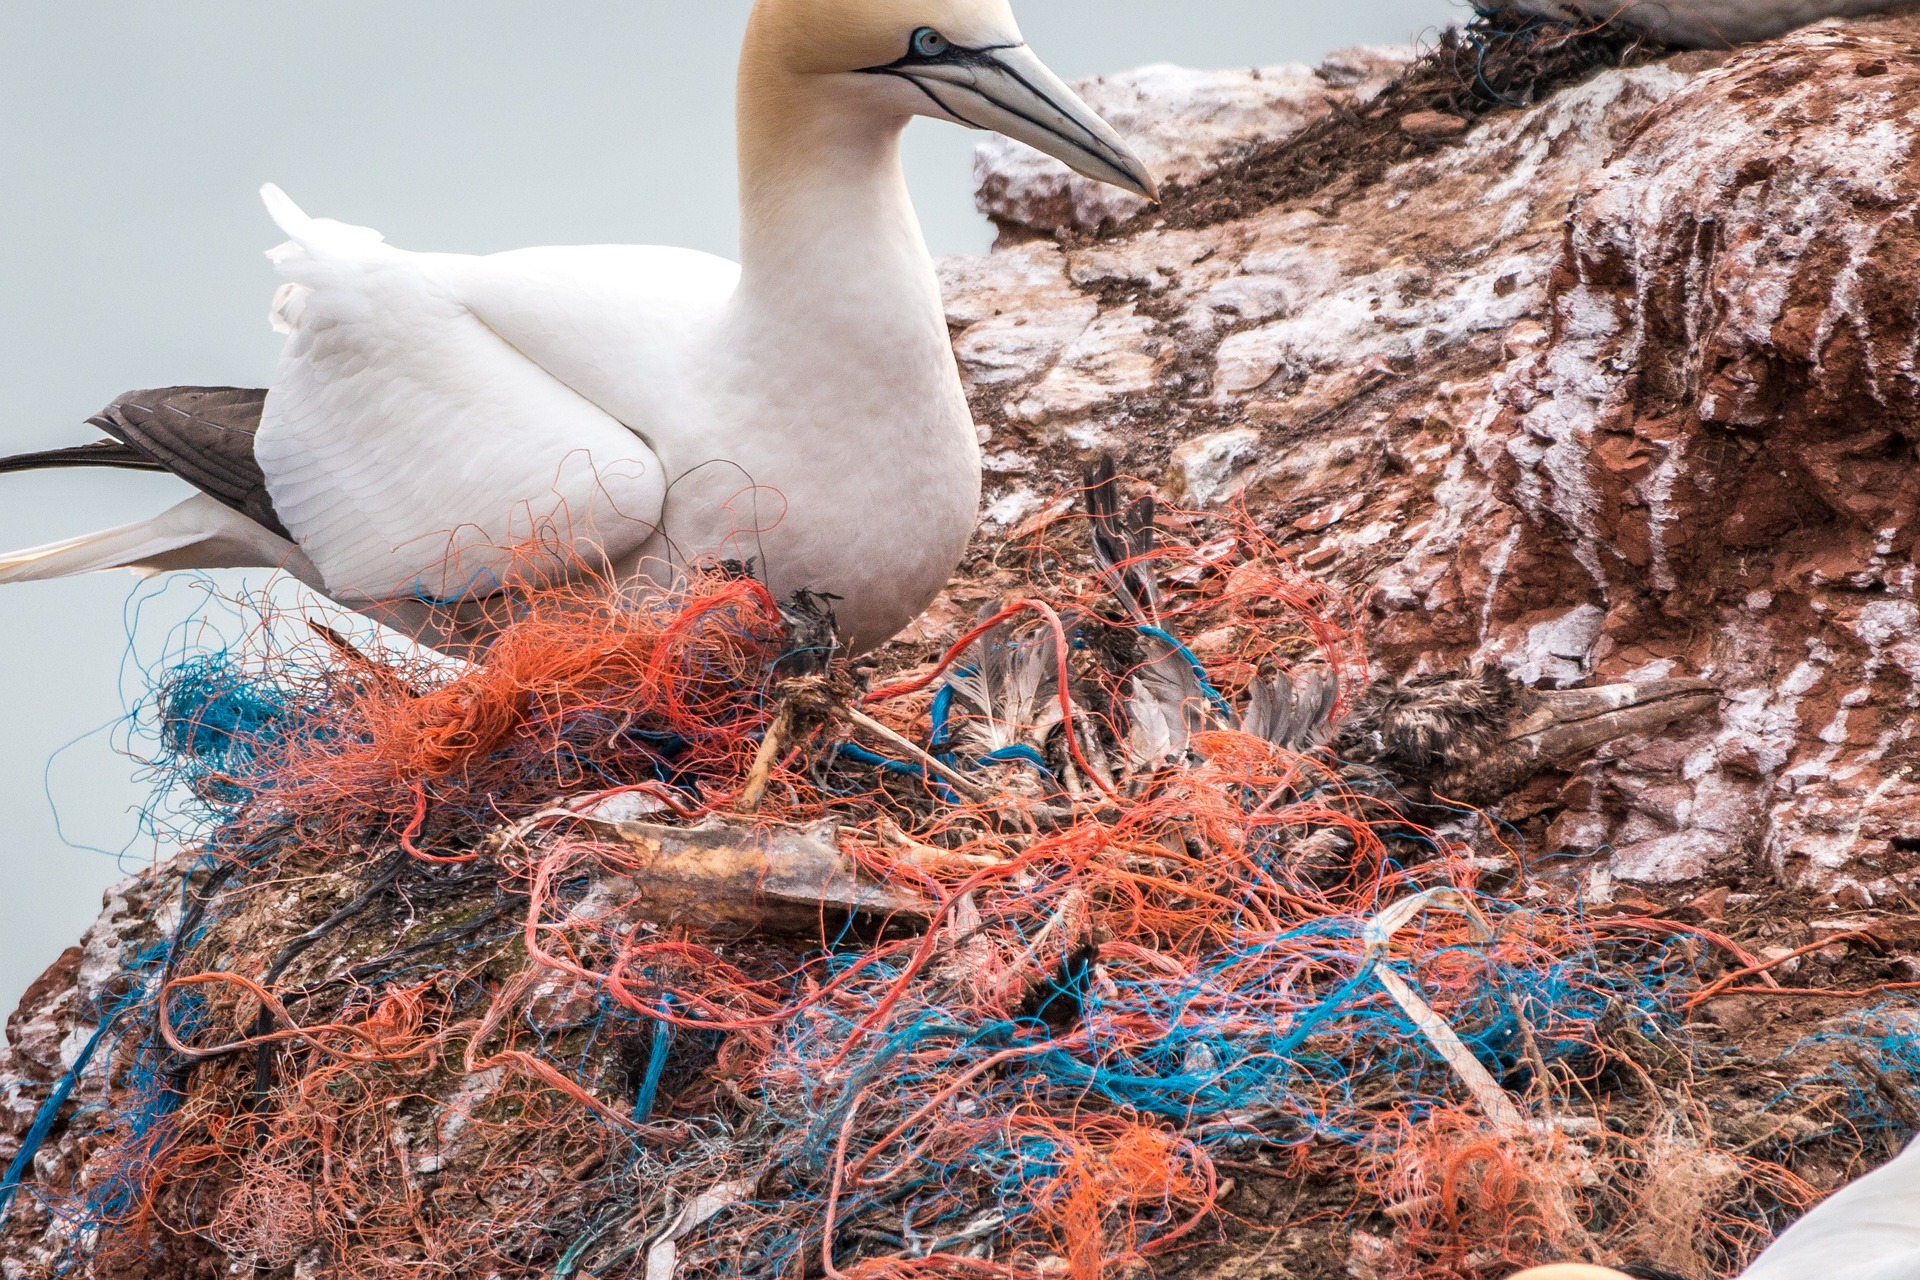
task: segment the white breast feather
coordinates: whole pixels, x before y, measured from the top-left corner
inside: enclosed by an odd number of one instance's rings
[[[1740,1279],[1749,1280],[1912,1280],[1920,1275],[1920,1141],[1890,1164],[1839,1191],[1789,1230]]]

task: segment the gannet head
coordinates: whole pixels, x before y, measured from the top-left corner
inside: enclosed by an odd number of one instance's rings
[[[1633,1280],[1629,1276],[1609,1268],[1585,1264],[1557,1264],[1529,1270],[1514,1277],[1511,1280]]]
[[[1154,200],[1158,190],[1152,175],[1114,130],[1026,46],[1007,0],[758,0],[752,19],[748,46],[787,75],[831,82],[874,112],[895,117],[925,116],[1004,134],[1055,157],[1082,174]]]

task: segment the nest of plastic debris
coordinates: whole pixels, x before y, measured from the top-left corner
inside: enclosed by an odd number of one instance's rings
[[[1920,1082],[1912,1020],[1894,1010],[1847,1030],[1820,1089],[1770,1101],[1778,1132],[1724,1142],[1701,1104],[1682,1012],[1725,939],[1654,919],[1590,921],[1511,876],[1483,884],[1483,864],[1400,797],[1416,780],[1362,761],[1343,731],[1372,681],[1349,603],[1295,571],[1246,523],[1122,507],[1110,480],[1023,549],[1027,594],[991,611],[937,663],[903,672],[834,658],[821,600],[782,603],[737,571],[636,600],[583,588],[527,594],[487,656],[473,665],[361,649],[323,625],[298,642],[199,654],[162,672],[148,710],[169,813],[201,850],[164,946],[128,960],[115,999],[0,1191],[54,1224],[74,1266],[117,1272],[358,1276],[1104,1276],[1142,1265],[1179,1268],[1260,1227],[1220,1207],[1232,1181],[1299,1188],[1287,1228],[1323,1223],[1377,1277],[1479,1277],[1563,1256],[1719,1271],[1749,1255],[1809,1191],[1775,1159],[1798,1142],[1841,1134],[1855,1155],[1902,1128],[1893,1085]],[[90,1157],[70,1186],[35,1181],[32,1148],[58,1123],[86,1133]]]

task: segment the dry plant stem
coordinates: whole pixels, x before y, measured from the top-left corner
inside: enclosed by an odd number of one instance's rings
[[[1379,914],[1367,927],[1366,934],[1376,979],[1455,1072],[1488,1119],[1507,1133],[1518,1135],[1533,1133],[1532,1125],[1452,1028],[1414,987],[1388,965],[1387,950],[1393,936],[1426,909],[1445,910],[1466,917],[1483,943],[1493,941],[1495,931],[1470,897],[1456,889],[1428,890],[1398,903]]]
[[[1006,860],[983,855],[962,853],[934,846],[915,840],[890,820],[883,820],[880,828],[882,837],[890,846],[899,851],[901,861],[919,867],[947,867],[972,871],[1006,865]]]
[[[1489,1120],[1508,1134],[1523,1135],[1531,1132],[1530,1124],[1493,1078],[1465,1046],[1453,1029],[1414,989],[1384,964],[1376,968],[1375,977],[1454,1070]]]
[[[1528,1093],[1537,1094],[1543,1107],[1550,1107],[1553,1097],[1549,1069],[1541,1050],[1531,1021],[1526,1015],[1517,997],[1510,991],[1502,992],[1502,1001],[1518,1027],[1524,1054],[1535,1077]]]
[[[925,751],[908,739],[857,709],[849,707],[843,711],[850,723],[874,735],[953,787],[964,796],[977,803],[989,801],[993,797],[990,792]]]
[[[310,618],[306,621],[310,631],[353,667],[384,686],[399,691],[410,697],[418,697],[418,692],[405,683],[391,666],[368,655],[337,629],[316,619]]]
[[[765,734],[756,755],[745,784],[733,807],[736,812],[750,814],[758,812],[770,783],[772,771],[783,749],[786,738],[791,731],[794,715],[792,702],[783,702]]]

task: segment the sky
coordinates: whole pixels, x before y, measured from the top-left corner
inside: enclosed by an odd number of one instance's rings
[[[278,240],[254,192],[271,179],[312,212],[376,227],[403,248],[486,252],[544,243],[663,242],[731,255],[735,247],[731,70],[750,0],[198,0],[143,6],[119,0],[0,0],[0,325],[0,453],[90,440],[83,420],[125,389],[184,384],[265,386],[279,346],[265,318],[276,281],[262,253]],[[140,757],[152,744],[123,723],[146,690],[146,670],[189,645],[245,642],[247,616],[222,601],[249,584],[237,575],[140,582],[120,573],[0,589],[0,1014],[95,918],[104,887],[171,851],[138,820],[150,792]],[[1165,61],[1205,68],[1312,61],[1341,46],[1430,38],[1464,11],[1460,0],[1014,0],[1030,45],[1070,78]],[[143,518],[186,494],[167,477],[92,472],[0,476],[0,549],[10,550]],[[991,234],[971,206],[970,134],[922,120],[908,135],[909,178],[935,253],[983,252]]]

